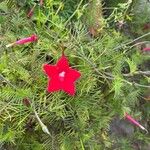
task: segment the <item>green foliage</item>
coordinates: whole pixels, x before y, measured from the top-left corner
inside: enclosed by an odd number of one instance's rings
[[[129,112],[141,115],[142,110],[138,109],[143,93],[147,88],[149,83],[147,75],[139,75],[139,66],[144,64],[149,59],[149,55],[141,54],[138,48],[134,48],[129,44],[120,44],[133,39],[130,39],[118,31],[114,29],[110,21],[114,24],[121,19],[127,19],[126,12],[130,5],[129,2],[118,5],[120,7],[112,13],[108,18],[104,19],[106,27],[101,34],[97,38],[93,38],[89,35],[86,22],[94,21],[96,14],[92,15],[85,21],[83,14],[87,13],[89,1],[75,0],[76,1],[68,0],[61,1],[59,0],[45,0],[43,6],[39,6],[38,2],[32,0],[16,1],[4,0],[0,5],[0,29],[1,38],[0,45],[0,130],[0,147],[7,149],[20,150],[84,150],[88,149],[93,150],[113,149],[113,145],[117,144],[121,145],[121,149],[130,149],[132,143],[126,138],[119,141],[113,141],[109,133],[110,127],[110,123],[116,114],[123,116],[125,112]],[[63,92],[51,93],[46,92],[47,79],[42,70],[42,65],[45,63],[55,64],[57,60],[61,55],[62,46],[65,47],[65,53],[68,57],[72,67],[76,68],[81,72],[82,76],[77,83],[77,92],[75,96],[71,97]],[[37,34],[39,38],[38,42],[9,48],[4,46],[19,39],[33,34]],[[40,118],[50,131],[51,135],[47,135],[43,132],[39,123],[35,117],[32,107],[28,107],[23,102],[24,98],[30,100],[31,104],[36,110]],[[35,3],[37,3],[35,8],[33,17],[29,19],[27,16],[28,9],[32,8]],[[149,138],[141,133],[141,139],[139,135],[132,138],[134,140],[142,140],[147,142]],[[147,117],[149,113],[145,109]]]
[[[131,23],[131,27],[132,31],[133,32],[137,34],[141,35],[148,32],[144,30],[143,29],[145,24],[149,23],[150,21],[150,2],[146,0],[138,0],[136,1],[133,2],[133,7],[132,11],[134,15],[133,14],[133,19]],[[150,39],[149,37],[145,38],[149,40]]]
[[[127,63],[128,63],[130,70],[131,75],[132,74],[136,72],[137,68],[136,64],[131,60],[129,59],[127,59]]]

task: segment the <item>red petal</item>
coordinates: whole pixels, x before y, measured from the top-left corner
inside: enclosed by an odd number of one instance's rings
[[[56,78],[52,78],[54,79],[49,80],[48,87],[47,88],[48,92],[52,92],[57,91],[62,89],[61,86],[61,85],[58,79]]]
[[[72,83],[66,82],[68,83],[64,83],[63,88],[64,91],[73,96],[74,94],[75,96],[76,88],[75,90],[75,85]]]
[[[31,37],[32,41],[33,42],[38,40],[38,36],[35,34],[34,33]]]
[[[68,70],[69,66],[69,65],[67,57],[63,56],[58,60],[57,65],[59,68],[59,69],[64,70]]]
[[[69,68],[69,69],[66,75],[65,80],[63,83],[63,90],[69,94],[73,96],[74,94],[75,96],[75,91],[76,93],[74,82],[81,76],[80,72],[79,72],[76,70]]]
[[[80,78],[81,74],[80,72],[74,69],[70,68],[67,73],[66,76],[66,78],[65,79],[69,81],[67,82],[73,82],[79,78]]]
[[[56,76],[57,73],[58,75],[57,71],[56,66],[51,65],[47,64],[44,64],[43,67],[43,69],[48,76],[51,77]]]

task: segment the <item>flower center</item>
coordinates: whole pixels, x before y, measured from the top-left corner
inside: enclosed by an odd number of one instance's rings
[[[61,71],[63,72],[59,73],[60,80],[63,81],[66,73],[65,71]]]

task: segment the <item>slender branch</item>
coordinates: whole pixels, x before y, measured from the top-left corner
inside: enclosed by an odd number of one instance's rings
[[[149,41],[144,41],[136,43],[129,48],[132,48],[139,45],[147,43],[149,43]]]
[[[119,44],[120,45],[115,48],[112,50],[116,50],[122,48],[124,46],[130,45],[130,44],[134,43],[140,39],[149,35],[150,35],[150,32],[147,33],[129,42],[125,43]]]
[[[150,88],[150,86],[146,85],[144,85],[134,82],[132,82],[132,85],[145,88]],[[130,81],[130,83],[131,83],[131,82]]]
[[[0,15],[8,15],[12,13],[10,12],[6,12],[8,13],[4,12],[1,12]]]
[[[128,73],[130,74],[123,74],[123,76],[128,77],[135,75],[143,75],[150,76],[150,71],[138,71],[133,74]]]
[[[133,82],[128,81],[124,79],[122,79],[122,81],[132,86],[136,86],[146,88],[150,88],[150,85],[145,85],[137,83],[133,81]],[[114,81],[114,76],[111,74],[107,72],[103,72],[113,78]]]

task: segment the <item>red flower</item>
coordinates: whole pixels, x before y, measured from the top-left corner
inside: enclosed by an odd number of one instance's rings
[[[135,125],[141,128],[141,129],[146,131],[147,132],[148,132],[147,129],[146,129],[137,121],[128,114],[126,112],[125,117],[126,119]]]
[[[30,42],[34,42],[38,40],[38,39],[37,35],[33,34],[32,36],[25,38],[19,40],[13,43],[6,45],[6,47],[10,47],[14,45],[19,45],[24,44]]]
[[[144,50],[142,51],[150,51],[150,47],[146,47],[142,49]]]
[[[43,66],[43,68],[45,72],[48,76],[49,80],[47,89],[49,93],[50,92],[54,92],[57,91],[62,90],[66,92],[71,95],[74,95],[76,90],[75,89],[75,81],[82,75],[78,71],[69,67],[69,65],[67,57],[63,55],[58,61],[56,65],[52,65],[46,64]]]
[[[33,34],[32,36],[25,38],[19,40],[14,43],[21,45],[22,44],[24,44],[29,42],[33,42],[37,41],[38,38],[37,35]]]

